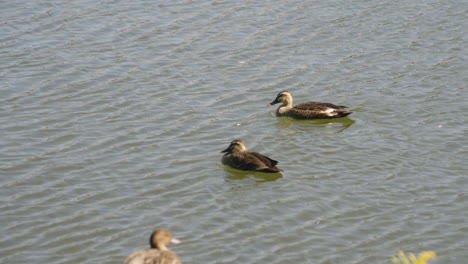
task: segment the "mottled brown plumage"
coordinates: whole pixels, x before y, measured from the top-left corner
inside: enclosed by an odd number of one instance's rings
[[[176,239],[172,238],[171,234],[168,230],[162,229],[157,229],[151,234],[150,241],[151,249],[144,249],[136,251],[127,257],[123,264],[181,264],[181,262],[177,255],[166,247],[167,244],[172,243],[176,244],[180,242]]]
[[[222,158],[222,163],[236,169],[242,170],[257,171],[273,173],[281,171],[280,169],[276,167],[278,161],[272,159],[266,156],[256,152],[251,152],[247,151],[245,144],[242,140],[235,140],[230,143],[228,148],[222,151],[222,153],[226,153]]]
[[[307,102],[301,103],[293,107],[293,101],[292,97],[290,93],[286,91],[281,91],[277,96],[274,101],[267,105],[270,106],[278,103],[282,103],[276,111],[276,116],[287,116],[298,119],[323,119],[344,117],[354,112],[354,111],[345,110],[346,106],[342,106],[336,105],[330,103],[312,102]]]

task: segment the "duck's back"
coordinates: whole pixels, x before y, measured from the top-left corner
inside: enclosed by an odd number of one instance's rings
[[[250,152],[251,155],[258,159],[262,162],[268,167],[271,168],[275,167],[278,163],[278,161],[272,159],[264,155],[257,152]]]
[[[244,151],[246,152],[233,153],[223,156],[222,161],[223,164],[227,165],[240,170],[262,171],[265,172],[277,172],[281,171],[275,166],[278,164],[278,161],[271,159],[266,156],[256,152],[252,152]]]
[[[305,102],[297,105],[291,108],[287,113],[288,116],[299,119],[308,119],[325,118],[329,118],[344,117],[352,113],[353,111],[346,110],[344,106],[335,105],[330,103],[312,102]]]
[[[331,108],[336,109],[345,109],[346,107],[347,106],[343,106],[335,105],[330,103],[312,102],[303,102],[293,107],[293,108],[303,110],[322,111],[326,111],[326,110]]]
[[[147,249],[143,249],[137,251],[133,253],[129,256],[127,258],[124,262],[124,264],[181,264],[180,260],[175,253],[169,250]]]

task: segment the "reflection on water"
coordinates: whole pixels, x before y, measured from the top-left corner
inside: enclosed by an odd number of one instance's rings
[[[294,126],[300,129],[311,129],[320,128],[331,129],[326,131],[328,133],[340,133],[352,126],[356,122],[348,117],[332,119],[325,119],[303,120],[298,120],[288,117],[278,117],[278,122],[276,125],[278,128],[283,129],[290,128]]]
[[[232,181],[247,180],[255,182],[265,182],[274,181],[283,177],[282,173],[266,173],[262,172],[246,171],[238,170],[225,166],[225,178],[228,182]]]

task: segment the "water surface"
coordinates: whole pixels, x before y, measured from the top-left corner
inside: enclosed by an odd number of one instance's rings
[[[152,228],[165,227],[184,243],[171,246],[184,263],[388,263],[399,248],[414,253],[430,249],[440,255],[433,263],[465,264],[467,253],[468,211],[467,146],[467,8],[462,1],[234,1],[114,1],[8,1],[2,4],[0,31],[0,133],[0,199],[1,263],[120,263],[135,249],[146,247]],[[346,118],[335,120],[298,121],[274,116],[275,107],[266,107],[282,89],[290,91],[297,102],[312,100],[346,105],[356,112]],[[232,139],[243,139],[249,148],[280,161],[281,174],[242,172],[221,166],[221,152]]]

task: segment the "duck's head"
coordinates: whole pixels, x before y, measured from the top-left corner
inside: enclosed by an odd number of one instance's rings
[[[267,105],[267,106],[271,106],[278,103],[282,103],[284,105],[292,105],[292,97],[290,93],[286,91],[283,91],[279,93],[278,94],[274,101]]]
[[[156,229],[152,234],[150,237],[150,242],[151,248],[153,248],[161,250],[167,250],[167,249],[166,245],[170,243],[176,244],[180,243],[180,241],[172,237],[171,233],[167,230],[163,229]]]
[[[223,153],[229,153],[242,152],[247,150],[245,144],[242,140],[234,140],[230,143],[229,147],[222,151],[220,152]]]

